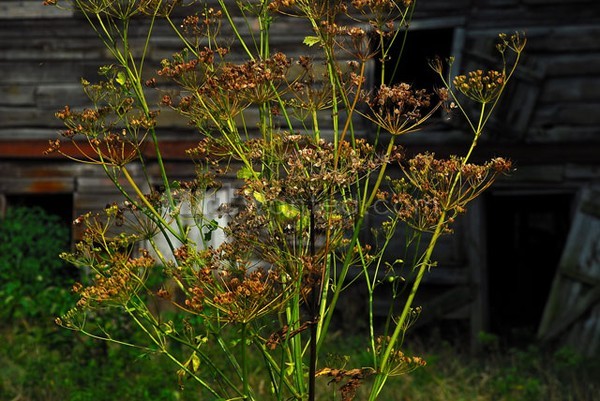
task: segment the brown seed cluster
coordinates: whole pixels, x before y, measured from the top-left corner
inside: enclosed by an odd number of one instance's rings
[[[422,358],[417,356],[409,356],[399,349],[392,349],[387,366],[389,376],[398,376],[403,375],[426,365],[426,361]],[[390,338],[381,336],[376,339],[375,348],[375,352],[378,354],[382,354],[386,348]]]
[[[282,53],[276,53],[264,60],[251,60],[241,64],[227,63],[221,60],[229,51],[224,48],[205,48],[193,55],[186,51],[174,55],[173,60],[162,60],[162,68],[157,74],[170,78],[186,91],[176,102],[169,94],[163,97],[162,104],[173,108],[190,119],[193,124],[199,126],[221,126],[238,115],[252,104],[261,104],[281,97],[280,88],[284,83],[291,61]]]
[[[502,158],[495,158],[483,164],[465,163],[461,157],[451,157],[447,159],[437,159],[433,153],[425,153],[417,155],[401,165],[405,178],[391,182],[393,190],[390,200],[400,219],[419,231],[433,231],[444,215],[447,219],[446,223],[451,223],[456,214],[464,212],[467,203],[478,196],[493,183],[499,175],[508,173],[512,169],[510,161]],[[380,198],[386,198],[390,194],[382,193]]]
[[[437,110],[447,99],[447,92],[443,90],[438,91],[439,100],[436,104],[432,105],[431,98],[433,96],[424,89],[416,90],[406,83],[400,83],[392,86],[382,85],[374,96],[366,101],[372,113],[365,116],[392,135],[401,135],[415,130]]]
[[[63,122],[66,128],[60,132],[60,139],[50,140],[50,146],[46,153],[55,152],[62,153],[61,146],[61,141],[69,141],[78,153],[64,156],[87,163],[101,164],[121,167],[137,159],[149,132],[155,127],[158,112],[154,111],[147,112],[137,104],[133,97],[129,95],[122,89],[130,85],[124,80],[121,85],[117,83],[120,71],[114,67],[110,66],[101,68],[101,74],[108,76],[107,80],[94,85],[84,80],[82,82],[86,94],[94,104],[94,107],[86,107],[79,111],[72,110],[68,105],[54,115]]]
[[[107,44],[114,44],[115,65],[100,68],[101,83],[81,82],[94,106],[75,111],[67,106],[55,114],[67,126],[60,136],[80,152],[76,160],[102,165],[115,181],[124,175],[134,192],[120,188],[129,200],[123,205],[108,205],[102,218],[87,214],[76,219],[76,223],[85,225],[84,237],[73,253],[63,255],[66,260],[91,270],[90,282],[72,286],[81,297],[77,305],[82,310],[116,305],[146,320],[140,326],[155,328],[152,336],[179,335],[179,323],[156,322],[141,297],[150,294],[171,302],[185,313],[200,316],[211,336],[221,327],[239,323],[251,332],[244,340],[263,342],[270,351],[280,347],[291,355],[286,363],[299,355],[282,343],[293,337],[304,347],[308,329],[320,328],[320,310],[334,311],[333,304],[318,305],[333,300],[352,279],[341,273],[357,264],[367,276],[371,265],[382,266],[386,247],[401,221],[419,232],[449,232],[454,218],[499,176],[511,170],[510,162],[500,157],[479,165],[460,157],[438,158],[427,152],[407,159],[388,134],[398,136],[417,130],[450,98],[447,88],[431,92],[403,83],[379,86],[371,97],[364,94],[369,60],[386,54],[386,48],[408,24],[414,0],[354,0],[346,1],[272,0],[265,2],[221,2],[242,7],[234,14],[209,8],[184,18],[175,30],[185,49],[162,61],[155,77],[138,82],[146,54],[121,54],[128,51],[127,32],[120,31],[129,19],[147,16],[169,16],[182,0],[97,0],[71,2],[89,16],[97,17]],[[193,183],[168,182],[166,167],[157,162],[166,190],[143,194],[124,166],[136,160],[145,169],[142,150],[147,137],[154,139],[158,113],[148,110],[145,91],[166,86],[159,103],[178,112],[200,131],[203,137],[187,154],[196,162],[197,175]],[[342,401],[352,401],[364,380],[375,373],[384,378],[403,374],[426,364],[421,357],[407,356],[399,349],[402,341],[381,337],[371,350],[375,360],[384,361],[379,372],[371,368],[349,369],[326,367],[315,373],[338,385]],[[274,22],[268,11],[307,18],[311,30],[302,42],[318,57],[301,56],[295,61],[268,48],[266,26]],[[457,91],[481,104],[496,102],[512,73],[505,63],[501,71],[475,71],[452,80]],[[362,242],[363,216],[376,198],[392,215],[382,226],[386,236],[384,248]],[[218,187],[217,176],[231,178],[230,174],[238,165],[236,199],[219,207],[214,221],[203,213],[207,190]],[[149,287],[148,278],[157,263],[147,250],[134,251],[143,239],[151,243],[158,234],[165,234],[171,253],[155,247],[163,270],[182,296],[174,297],[165,281],[159,289]],[[374,144],[358,138],[357,113],[377,125]],[[525,42],[518,35],[500,37],[499,51],[521,53]],[[389,163],[399,162],[401,179],[390,180],[389,191],[380,190]],[[196,348],[188,361],[180,365],[183,376],[197,373],[201,350]],[[183,318],[185,343],[194,346],[201,342],[190,321]],[[220,33],[223,17],[249,23],[239,30],[233,24],[224,41]],[[436,264],[428,258],[438,236],[432,235],[433,240],[414,268],[427,268]],[[421,311],[415,307],[402,323],[389,317],[405,333]],[[204,248],[217,230],[228,238],[218,246]],[[281,319],[276,332],[263,330],[267,315],[270,321]],[[74,310],[56,322],[74,328]],[[399,259],[385,273],[396,291],[397,276],[393,270]],[[441,62],[431,62],[448,89]],[[237,39],[248,40],[241,51],[231,44]],[[50,142],[51,151],[61,151],[59,139]],[[233,389],[243,398],[248,395],[246,378],[241,375],[245,394]],[[247,56],[249,61],[235,60],[229,51]],[[304,380],[300,371],[285,384]],[[190,206],[191,220],[183,220],[185,206]],[[307,318],[298,312],[304,306],[311,317]],[[216,379],[225,386],[240,382]],[[59,0],[44,0],[46,5],[56,5]],[[223,347],[232,363],[236,357]],[[384,156],[376,149],[387,147]],[[327,139],[332,127],[334,139]]]
[[[93,284],[86,286],[79,284],[74,286],[73,290],[80,295],[80,300],[76,303],[79,308],[95,307],[104,303],[113,302],[117,304],[123,304],[127,303],[129,298],[139,289],[139,282],[134,278],[155,265],[155,260],[149,255],[147,251],[142,251],[140,257],[128,257],[124,254],[118,253],[113,254],[111,258],[97,267],[93,279]]]
[[[335,144],[306,135],[291,135],[282,132],[274,138],[250,140],[244,143],[244,153],[252,165],[243,175],[244,183],[239,193],[243,200],[235,206],[220,209],[236,209],[224,230],[229,240],[213,250],[197,251],[188,245],[175,250],[180,279],[188,287],[185,307],[199,314],[209,305],[221,311],[222,320],[245,322],[277,309],[292,291],[298,291],[306,300],[314,288],[320,284],[325,266],[326,255],[345,244],[343,239],[346,232],[353,227],[356,205],[354,200],[341,198],[340,194],[350,191],[351,187],[384,164],[401,157],[401,152],[395,150],[390,157],[380,156],[371,145],[359,139],[352,143],[344,141]],[[218,154],[224,147],[211,138],[201,142],[194,152],[197,158],[208,158],[213,150]],[[270,160],[268,173],[259,172],[266,164]],[[315,255],[310,255],[311,241],[314,241]],[[289,283],[302,283],[299,287]]]
[[[184,33],[193,37],[198,38],[217,35],[219,31],[223,14],[221,10],[216,10],[211,7],[201,13],[187,16],[183,20],[182,27]]]
[[[267,269],[251,262],[252,253],[251,236],[241,232],[237,237],[231,239],[217,248],[210,248],[203,250],[196,250],[194,245],[187,245],[180,248],[176,251],[178,265],[173,273],[181,283],[187,286],[185,305],[185,309],[195,314],[203,314],[206,308],[221,312],[216,316],[209,313],[206,317],[228,322],[247,323],[264,315],[279,310],[287,292],[281,290],[279,275],[276,268]]]
[[[399,6],[398,2],[391,0],[352,0],[351,2],[352,6],[358,10],[368,10],[374,14],[380,14],[384,13],[389,14]],[[403,7],[408,7],[412,4],[413,0],[402,0]]]

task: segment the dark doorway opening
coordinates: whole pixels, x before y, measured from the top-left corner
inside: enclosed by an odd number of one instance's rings
[[[533,340],[541,319],[543,312],[568,234],[573,196],[569,194],[555,194],[513,195],[492,194],[487,196],[488,276],[489,281],[488,294],[490,331],[499,336],[503,343],[513,346],[523,345]]]

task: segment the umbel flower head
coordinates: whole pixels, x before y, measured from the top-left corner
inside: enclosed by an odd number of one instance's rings
[[[382,84],[374,96],[367,100],[371,113],[364,116],[393,135],[402,135],[416,130],[447,100],[448,94],[446,89],[441,89],[437,91],[438,98],[438,102],[432,106],[431,100],[432,94],[423,89],[416,90],[406,83],[401,83],[390,86]]]
[[[468,72],[468,75],[460,75],[455,77],[453,81],[454,86],[462,93],[473,101],[483,104],[493,102],[500,94],[503,90],[506,78],[504,73],[498,71],[492,70],[485,72],[482,70]]]
[[[185,286],[186,299],[183,308],[191,313],[226,322],[248,323],[274,311],[278,311],[290,295],[281,285],[280,270],[273,268],[267,268],[251,261],[251,251],[243,241],[234,240],[223,244],[217,248],[210,248],[198,251],[191,245],[185,245],[176,251],[178,266],[173,273]],[[214,310],[220,313],[214,314]]]
[[[456,89],[468,98],[480,104],[495,103],[499,98],[515,70],[518,61],[527,41],[519,32],[509,36],[505,34],[499,34],[500,41],[496,46],[496,50],[500,53],[502,60],[502,64],[498,70],[491,69],[487,70],[479,69],[472,71],[465,75],[459,75],[454,78],[452,82]],[[442,77],[442,67],[440,61],[432,62],[432,68]],[[514,58],[511,63],[510,57]]]
[[[77,111],[68,106],[55,113],[56,117],[63,121],[66,128],[59,133],[62,139],[50,140],[50,147],[45,153],[57,152],[72,159],[86,163],[107,165],[121,167],[139,158],[141,150],[149,133],[156,126],[157,111],[145,111],[130,93],[130,84],[122,70],[114,66],[104,66],[99,69],[99,73],[108,79],[99,83],[93,84],[84,79],[81,81],[86,95],[94,105]],[[68,155],[61,150],[61,141],[69,142],[77,153]]]
[[[166,16],[170,14],[176,7],[182,3],[182,0],[87,0],[44,0],[42,4],[50,6],[70,7],[92,14],[96,14],[103,17],[125,20],[140,14]],[[64,6],[64,2],[69,5]]]
[[[417,155],[400,165],[404,175],[402,179],[392,181],[393,193],[391,197],[391,202],[399,218],[418,231],[430,232],[434,230],[442,217],[447,219],[444,223],[451,223],[456,215],[465,211],[466,204],[478,196],[494,182],[498,175],[508,173],[511,169],[511,161],[498,157],[483,164],[465,163],[463,158],[455,156],[445,159],[438,159],[431,152]]]

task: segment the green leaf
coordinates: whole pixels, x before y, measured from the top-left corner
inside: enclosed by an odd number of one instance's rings
[[[292,205],[287,203],[282,202],[278,204],[278,211],[284,218],[289,219],[293,219],[297,217],[300,213],[298,209]]]
[[[285,366],[286,364],[285,371],[288,376],[290,376],[294,373],[295,369],[295,365],[293,363],[287,362],[286,361]]]
[[[124,72],[120,71],[121,72],[118,72],[116,79],[117,83],[118,83],[123,86],[126,82],[126,76]]]
[[[254,197],[259,203],[264,204],[266,201],[266,197],[262,193],[255,191],[254,191],[253,195]]]
[[[252,178],[255,174],[255,173],[252,169],[247,166],[242,166],[237,172],[237,178],[242,179],[247,179]]]
[[[320,38],[316,36],[306,36],[303,41],[304,44],[310,47],[314,46],[316,44],[320,43]]]

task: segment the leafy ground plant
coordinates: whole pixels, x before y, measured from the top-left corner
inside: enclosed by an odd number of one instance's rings
[[[526,42],[519,34],[499,36],[499,69],[450,76],[452,61],[432,60],[431,67],[439,74],[441,88],[433,92],[403,83],[388,85],[390,73],[385,63],[375,84],[367,82],[367,66],[377,58],[388,59],[393,41],[404,40],[415,1],[333,1],[281,0],[190,2],[171,0],[46,0],[46,4],[77,9],[87,20],[115,60],[100,70],[102,82],[82,82],[93,106],[76,111],[67,106],[56,114],[67,127],[48,149],[82,162],[98,165],[122,192],[126,201],[108,206],[103,215],[86,214],[75,221],[85,226],[84,239],[64,259],[89,272],[88,280],[74,287],[80,298],[75,308],[57,320],[59,325],[111,342],[133,346],[145,352],[163,354],[175,364],[181,385],[192,379],[203,388],[205,398],[219,400],[259,400],[257,383],[263,383],[273,400],[316,400],[318,379],[336,384],[341,400],[352,400],[360,387],[367,388],[365,399],[377,400],[388,379],[411,371],[425,363],[422,358],[405,354],[401,346],[406,332],[421,310],[412,304],[423,277],[435,264],[432,255],[439,237],[452,232],[452,223],[470,202],[512,166],[500,157],[479,165],[469,161],[502,92],[513,74]],[[333,365],[321,357],[338,301],[351,283],[366,286],[369,296],[369,364],[365,366]],[[428,152],[407,158],[398,138],[421,129],[434,114],[450,108],[456,109],[472,132],[472,143],[463,154],[441,159]],[[149,102],[152,91],[163,89],[161,107],[173,110],[198,132],[198,145],[186,151],[196,167],[194,180],[176,183],[168,176],[161,153],[160,107]],[[148,66],[146,57],[157,26],[169,27],[182,49],[158,66]],[[305,32],[298,35],[298,44],[307,54],[293,58],[273,50],[275,24],[292,20]],[[394,285],[392,305],[402,300],[400,309],[391,309],[383,333],[374,331],[373,293],[384,281]],[[142,343],[114,335],[102,319],[108,310],[128,317],[146,336]],[[383,257],[397,230],[405,232],[411,253],[391,263]],[[214,219],[205,206],[211,194],[224,185],[236,185],[235,198],[221,205]],[[143,146],[154,147],[161,185],[154,185],[153,177],[139,178],[132,174],[132,167],[147,172]],[[365,240],[366,216],[374,210],[385,211],[385,221]],[[264,365],[262,380],[251,379],[256,353]],[[400,275],[413,271],[415,276],[405,294],[401,294]],[[135,31],[145,28],[146,37],[141,46],[130,36],[135,23]],[[154,305],[169,301],[177,312],[161,313]],[[72,142],[80,154],[62,152],[61,142]],[[387,179],[390,168],[400,169],[401,178]],[[210,240],[218,235],[225,239],[217,245]],[[149,67],[157,72],[148,79]]]
[[[69,309],[74,299],[68,288],[69,284],[74,281],[75,272],[68,272],[65,268],[65,263],[55,256],[69,249],[69,230],[58,217],[47,213],[39,207],[9,207],[0,221],[0,323],[33,320],[63,313]]]

